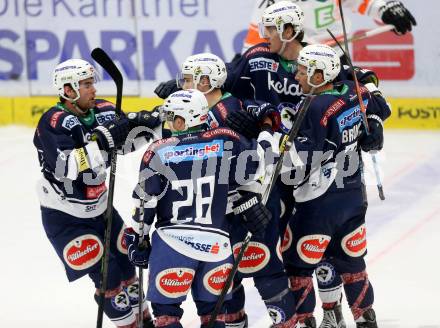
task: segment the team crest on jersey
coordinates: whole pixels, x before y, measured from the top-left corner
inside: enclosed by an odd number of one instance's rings
[[[350,127],[357,123],[361,120],[361,110],[359,105],[356,106],[351,108],[345,111],[337,117],[337,121],[339,129],[341,133],[345,128]],[[365,106],[365,108],[368,104],[368,100],[364,100],[363,102]]]
[[[320,262],[329,243],[331,239],[331,237],[327,235],[316,234],[314,235],[308,235],[300,238],[297,244],[297,252],[300,258],[305,262],[311,264],[316,264]]]
[[[123,290],[111,299],[111,303],[114,309],[121,312],[126,311],[131,308],[131,306],[130,301],[128,296],[124,290]]]
[[[316,274],[317,279],[321,285],[326,286],[332,283],[334,280],[336,276],[336,272],[334,266],[326,262],[321,262],[315,271],[315,276]]]
[[[266,266],[270,259],[270,252],[268,248],[264,244],[257,242],[251,241],[248,246],[238,267],[238,271],[245,274],[257,272]],[[236,257],[240,251],[242,243],[238,243],[234,245],[233,250],[234,257]]]
[[[226,263],[215,268],[209,271],[204,275],[203,279],[203,283],[206,289],[211,293],[215,295],[220,295],[222,289],[232,268],[232,264]],[[232,284],[231,286],[228,292],[230,292],[232,288]]]
[[[279,63],[272,59],[270,59],[262,57],[258,57],[249,60],[249,66],[250,72],[264,70],[272,72],[277,72],[279,65]]]
[[[128,254],[127,246],[125,240],[124,235],[124,231],[126,227],[124,223],[118,235],[117,240],[117,248],[120,253],[124,254]]]
[[[63,119],[62,126],[68,130],[70,130],[75,126],[80,125],[80,121],[79,120],[76,116],[72,115],[68,115]]]
[[[286,315],[284,311],[279,307],[272,305],[267,305],[267,309],[268,313],[272,320],[273,324],[277,324],[284,323],[286,319]]]
[[[126,292],[131,302],[137,302],[139,299],[139,283],[140,282],[136,281],[126,286]]]
[[[162,294],[167,297],[172,298],[178,298],[187,294],[188,293],[194,278],[195,270],[188,268],[171,268],[162,271],[157,274],[155,282],[157,290]]]
[[[105,111],[107,112],[103,112],[97,113],[96,112],[95,117],[98,123],[101,125],[106,122],[115,120],[116,116],[114,111]]]
[[[363,255],[366,251],[367,247],[366,236],[366,228],[365,224],[363,224],[347,235],[341,240],[341,245],[345,253],[346,253],[350,256],[355,257],[359,257]]]
[[[99,261],[102,256],[103,252],[103,246],[101,242],[97,236],[91,234],[87,234],[78,237],[68,243],[64,248],[63,253],[63,257],[67,265],[71,268],[75,270],[83,270],[91,267]]]
[[[289,249],[292,243],[293,236],[292,231],[289,224],[288,224],[284,233],[283,238],[280,249],[283,254],[287,249]]]

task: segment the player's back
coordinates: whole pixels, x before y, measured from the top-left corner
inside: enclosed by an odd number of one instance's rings
[[[177,248],[181,251],[186,248],[188,256],[198,257],[214,253],[229,252],[229,225],[225,217],[228,192],[241,184],[255,180],[261,169],[259,161],[252,161],[243,154],[245,150],[256,150],[258,146],[255,140],[251,141],[246,139],[230,129],[224,128],[219,128],[208,131],[177,136],[157,141],[150,146],[144,156],[141,169],[148,177],[145,183],[145,189],[148,195],[155,195],[157,202],[156,212],[157,216],[156,227],[160,236],[171,246]]]

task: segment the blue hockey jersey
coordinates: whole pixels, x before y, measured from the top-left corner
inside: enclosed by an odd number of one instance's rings
[[[304,202],[318,197],[327,192],[335,192],[350,189],[361,191],[362,186],[361,173],[362,159],[357,145],[363,122],[363,118],[353,81],[342,81],[334,85],[334,89],[320,94],[314,97],[304,119],[294,144],[289,153],[291,161],[287,166],[294,167],[295,177],[283,174],[282,182],[295,185],[294,195],[297,202]],[[381,106],[365,87],[361,86],[362,101],[366,108],[375,111],[377,106]]]
[[[106,169],[109,165],[109,156],[100,150],[96,142],[91,140],[91,132],[96,126],[101,125],[105,122],[115,119],[115,107],[113,103],[98,98],[94,107],[84,119],[73,114],[60,103],[46,111],[40,119],[35,132],[33,141],[38,152],[38,156],[43,175],[36,186],[41,206],[56,209],[80,218],[89,218],[98,216],[105,211],[107,204],[107,189],[105,183]],[[135,140],[133,148],[137,148],[146,143],[146,139],[142,137]]]
[[[157,218],[155,226],[160,237],[171,247],[187,256],[204,261],[219,261],[228,257],[231,253],[231,246],[229,240],[229,224],[226,219],[226,211],[229,191],[239,188],[245,189],[251,188],[264,173],[263,151],[256,140],[248,140],[228,128],[220,128],[202,132],[180,135],[154,142],[145,153],[140,168],[140,183],[133,192],[138,214],[141,196],[145,198],[144,209],[144,220],[147,225],[151,225],[156,214]],[[139,216],[134,214],[134,220],[138,222]]]

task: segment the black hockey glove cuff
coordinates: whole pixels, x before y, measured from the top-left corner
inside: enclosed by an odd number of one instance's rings
[[[156,106],[152,111],[142,110],[138,112],[131,112],[127,113],[127,117],[129,121],[129,127],[130,131],[135,128],[141,127],[138,132],[136,136],[142,136],[151,137],[153,133],[152,129],[154,129],[161,125],[162,121],[160,115],[159,106]]]
[[[124,232],[124,237],[127,248],[129,261],[134,265],[142,268],[147,269],[148,268],[149,258],[151,251],[151,246],[148,234],[143,238],[145,238],[142,244],[139,244],[139,235],[131,228],[126,228]]]
[[[155,88],[154,93],[159,97],[163,99],[167,98],[170,95],[175,92],[179,90],[181,90],[181,88],[179,88],[175,79],[170,80],[165,82],[162,82]]]
[[[265,231],[267,226],[272,218],[271,214],[267,208],[261,203],[261,195],[256,193],[247,192],[246,194],[242,196],[239,200],[233,202],[233,211],[235,215],[241,216],[243,223],[250,233],[259,236],[264,236]]]
[[[93,129],[93,136],[92,138],[98,142],[98,144],[102,150],[109,151],[115,148],[117,148],[123,145],[126,139],[129,132],[129,120],[126,118],[122,118],[115,121],[109,121]]]
[[[383,125],[382,121],[379,116],[375,115],[368,115],[367,118],[369,128],[369,132],[368,136],[364,131],[359,140],[359,144],[362,150],[366,152],[373,151],[379,151],[383,148],[384,140],[383,129]]]
[[[257,138],[261,130],[258,120],[253,116],[249,113],[243,110],[239,110],[241,111],[230,112],[226,119],[226,123],[228,127],[249,139]]]
[[[408,9],[399,1],[388,1],[384,6],[380,8],[381,18],[384,23],[393,25],[395,27],[394,32],[399,35],[404,34],[412,30],[412,26],[416,26],[417,24],[415,19]]]
[[[265,118],[269,118],[271,122],[272,130],[277,131],[280,127],[281,123],[281,119],[280,114],[276,107],[272,104],[267,102],[259,101],[253,101],[255,100],[250,101],[246,100],[243,104],[243,106],[249,114],[250,113],[261,125],[265,124],[264,122]]]

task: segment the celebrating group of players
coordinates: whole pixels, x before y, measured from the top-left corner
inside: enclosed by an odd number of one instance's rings
[[[378,77],[371,71],[358,68],[353,72],[342,64],[338,54],[330,46],[304,43],[304,11],[292,1],[269,2],[260,15],[259,24],[251,27],[247,42],[256,41],[252,34],[257,27],[263,40],[226,65],[217,55],[205,53],[190,56],[183,63],[177,79],[162,83],[154,90],[158,96],[165,99],[163,105],[153,110],[128,113],[116,118],[114,105],[106,100],[96,99],[96,72],[91,64],[77,58],[66,61],[56,66],[53,77],[60,101],[42,116],[36,130],[34,140],[43,174],[38,186],[43,223],[47,235],[64,265],[69,282],[88,274],[98,291],[100,287],[100,263],[104,249],[105,211],[107,204],[106,169],[109,165],[108,153],[116,148],[121,154],[138,149],[152,141],[142,159],[138,183],[133,192],[135,207],[130,228],[125,228],[123,220],[115,209],[113,215],[107,287],[104,300],[104,311],[117,327],[137,327],[139,301],[145,302],[142,315],[144,327],[181,327],[182,304],[190,290],[203,328],[206,327],[247,232],[253,233],[223,307],[216,317],[213,327],[251,327],[244,309],[245,295],[241,280],[251,276],[275,327],[318,327],[313,314],[316,303],[312,277],[315,270],[325,316],[320,327],[346,327],[340,306],[343,288],[357,327],[378,328],[373,306],[374,294],[365,266],[366,240],[365,218],[367,202],[363,180],[361,151],[377,151],[383,147],[383,122],[390,114],[390,110],[378,87]],[[345,1],[350,7],[356,3],[361,13],[373,13],[396,27],[396,33],[406,33],[415,23],[414,18],[399,1]],[[141,298],[134,266],[149,269],[146,297]],[[269,183],[276,164],[285,149],[281,173],[272,187]],[[299,131],[291,144],[286,144],[286,137],[297,119]],[[154,323],[148,309],[147,301],[151,302]],[[261,196],[271,189],[268,199]],[[155,228],[150,237],[150,229],[154,222]],[[354,82],[354,74],[361,84]]]

